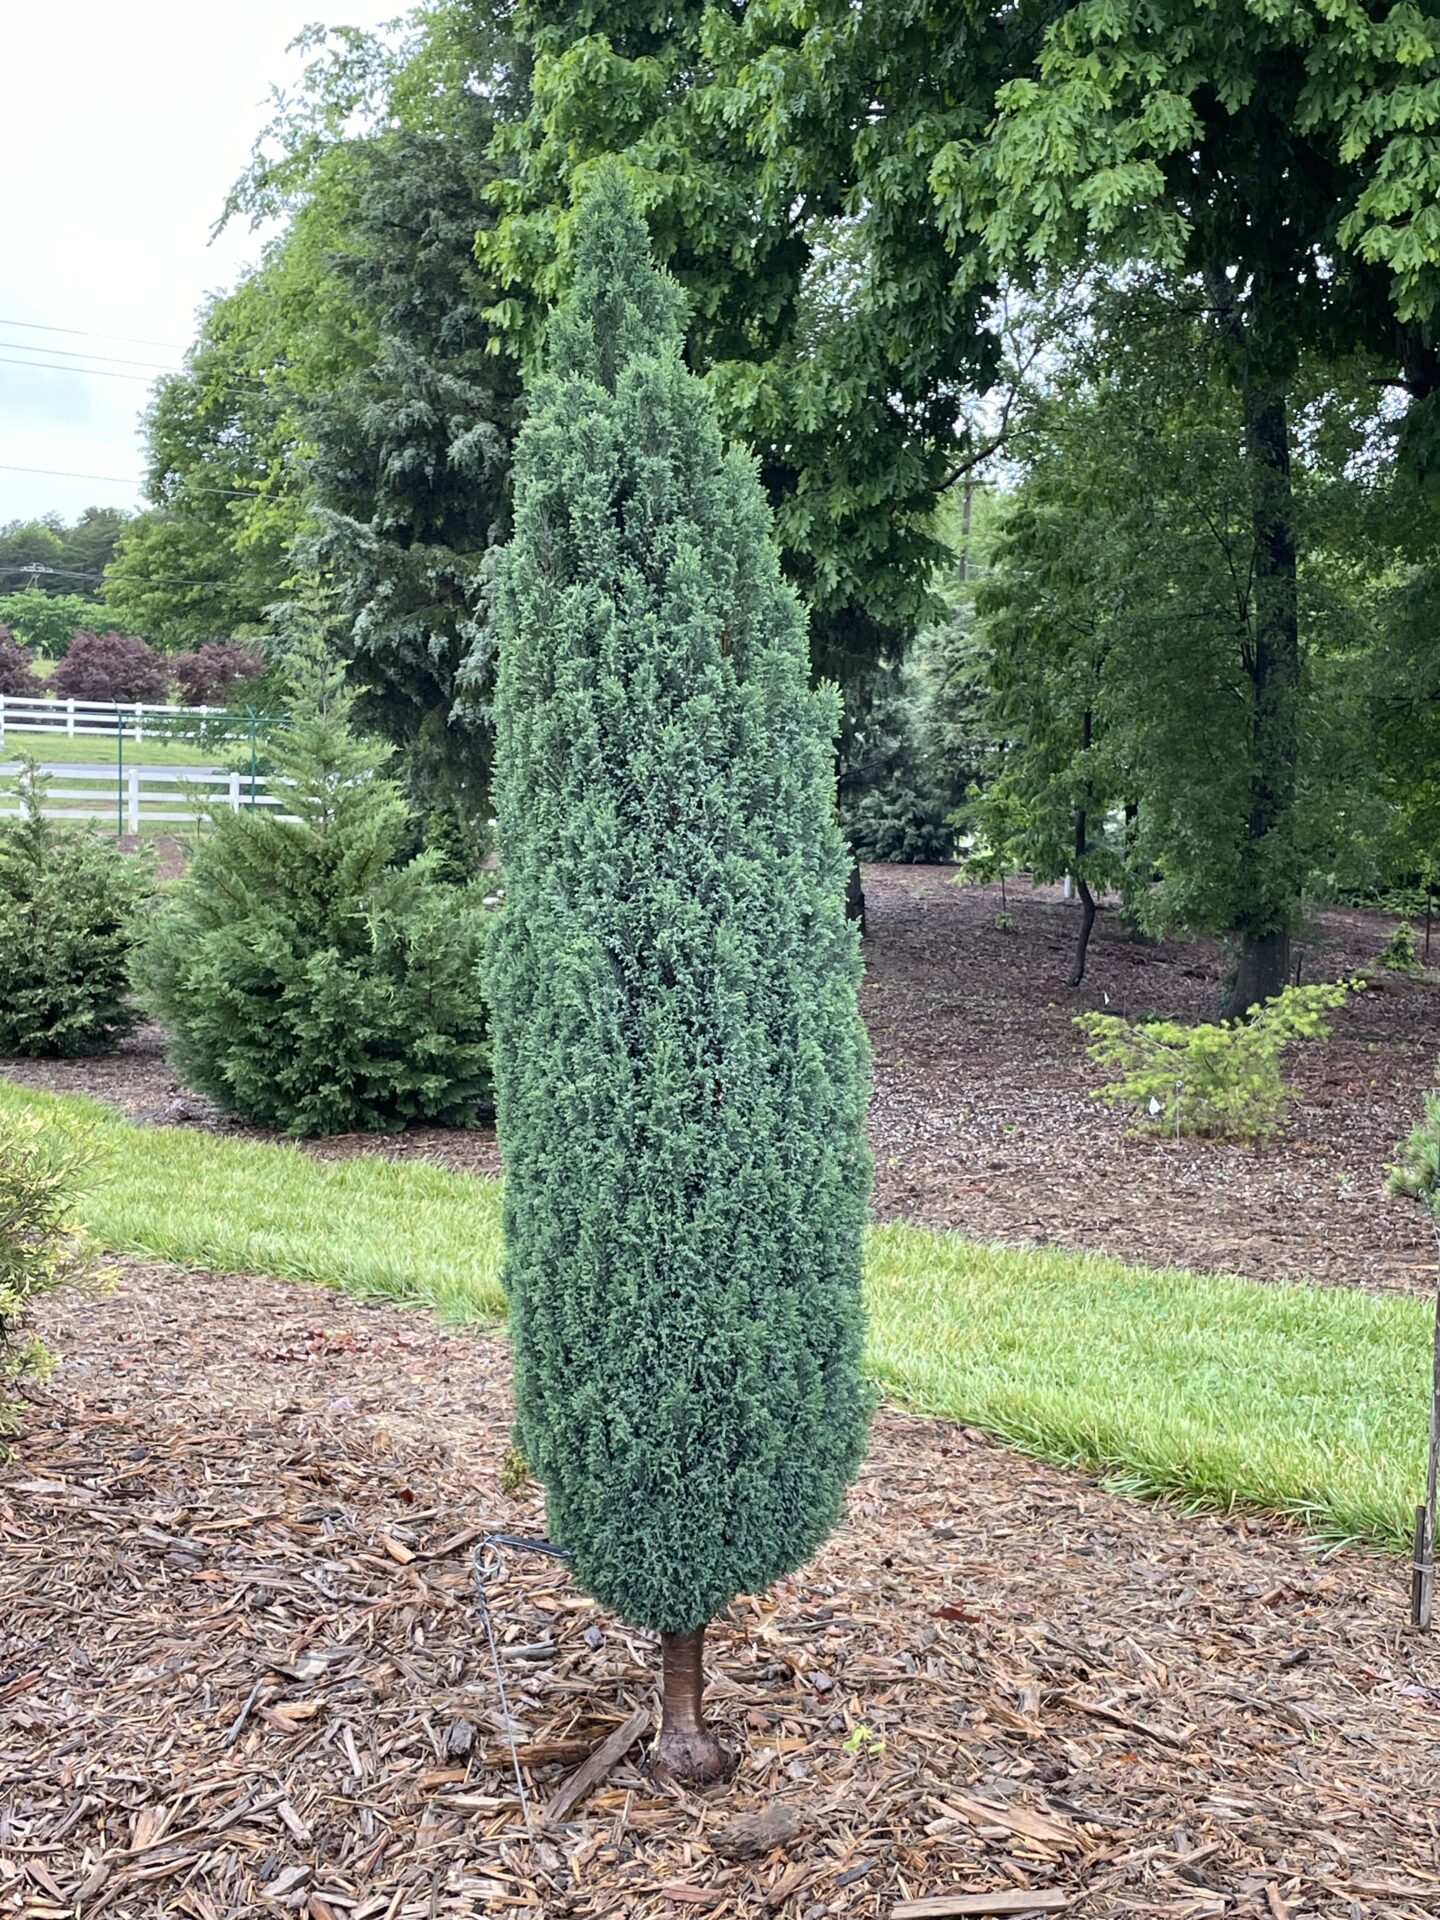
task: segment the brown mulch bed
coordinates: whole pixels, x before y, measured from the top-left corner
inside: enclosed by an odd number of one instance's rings
[[[1083,988],[1066,990],[1077,911],[1053,889],[1011,883],[1005,901],[1013,928],[998,930],[999,887],[959,886],[948,868],[867,867],[869,923],[862,1003],[875,1052],[870,1134],[876,1158],[876,1213],[1011,1243],[1052,1243],[1107,1252],[1127,1260],[1377,1288],[1425,1289],[1433,1283],[1433,1255],[1422,1211],[1381,1197],[1385,1168],[1433,1079],[1440,1038],[1440,977],[1404,977],[1375,970],[1395,919],[1354,909],[1321,912],[1300,956],[1306,981],[1371,970],[1373,985],[1339,1014],[1329,1044],[1296,1050],[1289,1067],[1297,1102],[1282,1136],[1260,1147],[1136,1136],[1126,1116],[1106,1112],[1087,1092],[1098,1080],[1072,1018],[1085,1007],[1202,1019],[1216,1010],[1228,957],[1217,940],[1137,944],[1107,915],[1100,919]],[[29,1085],[96,1094],[137,1119],[249,1132],[183,1089],[165,1059],[163,1035],[150,1029],[114,1055],[73,1063],[0,1060],[0,1073]],[[396,1136],[346,1135],[310,1144],[321,1155],[375,1152],[490,1174],[500,1170],[494,1132],[416,1127]]]
[[[1082,1915],[1419,1916],[1440,1907],[1440,1837],[1433,1786],[1440,1643],[1405,1628],[1405,1565],[1353,1551],[1319,1557],[1283,1528],[1137,1506],[945,1423],[884,1412],[844,1525],[814,1563],[761,1601],[739,1600],[711,1635],[712,1710],[743,1757],[736,1780],[702,1798],[662,1796],[645,1774],[643,1736],[562,1824],[546,1825],[545,1808],[589,1752],[653,1698],[653,1647],[576,1593],[553,1561],[509,1552],[489,1589],[507,1677],[507,1723],[473,1604],[471,1553],[486,1532],[539,1532],[539,1502],[496,1483],[508,1435],[508,1356],[499,1338],[303,1286],[128,1264],[108,1299],[47,1308],[42,1331],[66,1354],[0,1487],[0,1911],[20,1915],[229,1917],[287,1910],[317,1920],[410,1920],[529,1911],[549,1916],[881,1916],[937,1893],[1009,1894],[1013,1913],[1062,1899]],[[506,1735],[517,1745],[536,1837],[527,1837]]]

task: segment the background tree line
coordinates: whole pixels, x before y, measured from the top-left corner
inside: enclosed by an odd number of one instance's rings
[[[120,620],[169,645],[274,628],[302,591],[319,596],[366,721],[397,743],[411,792],[449,833],[484,817],[493,676],[490,558],[506,536],[522,376],[570,268],[573,209],[592,170],[617,159],[689,304],[685,356],[708,383],[724,430],[755,453],[790,575],[810,607],[813,666],[847,694],[840,792],[861,849],[933,856],[962,832],[974,858],[1120,890],[1139,924],[1223,928],[1237,935],[1236,1012],[1290,977],[1289,940],[1305,893],[1431,878],[1440,672],[1434,634],[1439,141],[1437,17],[1424,6],[1315,10],[1115,0],[922,12],[893,3],[477,5],[433,0],[394,38],[315,33],[302,86],[277,106],[228,215],[284,222],[253,273],[206,312],[184,373],[159,388],[149,423],[151,509],[124,528],[105,591]]]

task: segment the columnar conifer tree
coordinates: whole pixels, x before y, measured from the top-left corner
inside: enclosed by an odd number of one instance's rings
[[[856,1007],[857,939],[843,912],[847,859],[834,816],[835,691],[809,686],[804,615],[780,574],[768,510],[751,460],[723,446],[704,385],[684,367],[679,289],[652,264],[645,227],[618,176],[601,176],[577,215],[573,290],[555,315],[515,466],[515,532],[500,569],[496,798],[508,894],[490,957],[498,1117],[506,1160],[505,1223],[520,1439],[546,1490],[549,1525],[592,1595],[663,1638],[664,1708],[656,1769],[680,1779],[719,1778],[729,1762],[701,1715],[703,1627],[736,1593],[760,1590],[811,1555],[833,1523],[864,1447],[869,1401],[861,1376],[861,1236],[869,1169],[862,1137],[866,1052]]]

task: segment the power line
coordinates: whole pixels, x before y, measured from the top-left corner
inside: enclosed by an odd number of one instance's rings
[[[177,343],[71,328],[0,318],[0,325],[23,329],[58,333],[74,337],[90,337],[128,344],[138,344],[161,348],[168,351],[183,352],[186,348]]]
[[[18,472],[49,477],[61,477],[125,485],[139,490],[140,482],[130,478],[64,470],[44,469],[9,463],[0,463],[0,471]],[[237,498],[258,499],[268,497],[258,488],[227,488],[192,484],[186,481],[183,490],[187,493],[204,493]]]
[[[46,474],[50,480],[111,480],[115,486],[132,486],[137,493],[141,482],[126,479],[124,474],[76,474],[66,467],[12,467],[11,461],[0,461],[0,474]],[[188,480],[182,483],[182,493],[223,493],[227,499],[275,499],[275,495],[255,486],[199,486]]]
[[[172,366],[140,361],[132,358],[114,356],[88,351],[59,349],[48,344],[37,346],[0,339],[0,346],[27,353],[47,353],[69,360],[90,360],[104,362],[111,365],[146,367],[157,373],[174,373],[180,370]]]
[[[11,364],[35,370],[61,371],[75,374],[122,379],[148,385],[153,384],[156,376],[120,373],[104,369],[79,366],[70,366],[56,362],[27,361],[0,356],[0,364]]]
[[[18,472],[53,477],[62,477],[137,486],[138,482],[128,477],[100,475],[92,473],[67,470],[44,469],[9,463],[0,463],[0,471]]]
[[[49,577],[95,581],[104,581],[103,573],[38,566],[33,564],[0,568],[0,574],[21,574],[37,578],[41,575]],[[233,587],[234,581],[207,581],[185,580],[151,576],[127,583],[141,588],[159,585],[210,589],[219,590]]]

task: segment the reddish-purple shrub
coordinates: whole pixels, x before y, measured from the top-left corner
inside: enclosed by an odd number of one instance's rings
[[[33,696],[42,692],[40,678],[32,672],[33,653],[18,641],[9,627],[0,625],[0,695],[14,695]]]
[[[182,702],[189,705],[216,705],[224,703],[236,687],[260,674],[264,668],[264,662],[253,649],[234,641],[211,641],[192,651],[175,655],[170,662]]]
[[[139,637],[114,631],[99,633],[83,630],[76,633],[49,682],[56,695],[77,700],[157,703],[166,699],[170,678],[169,663]]]

